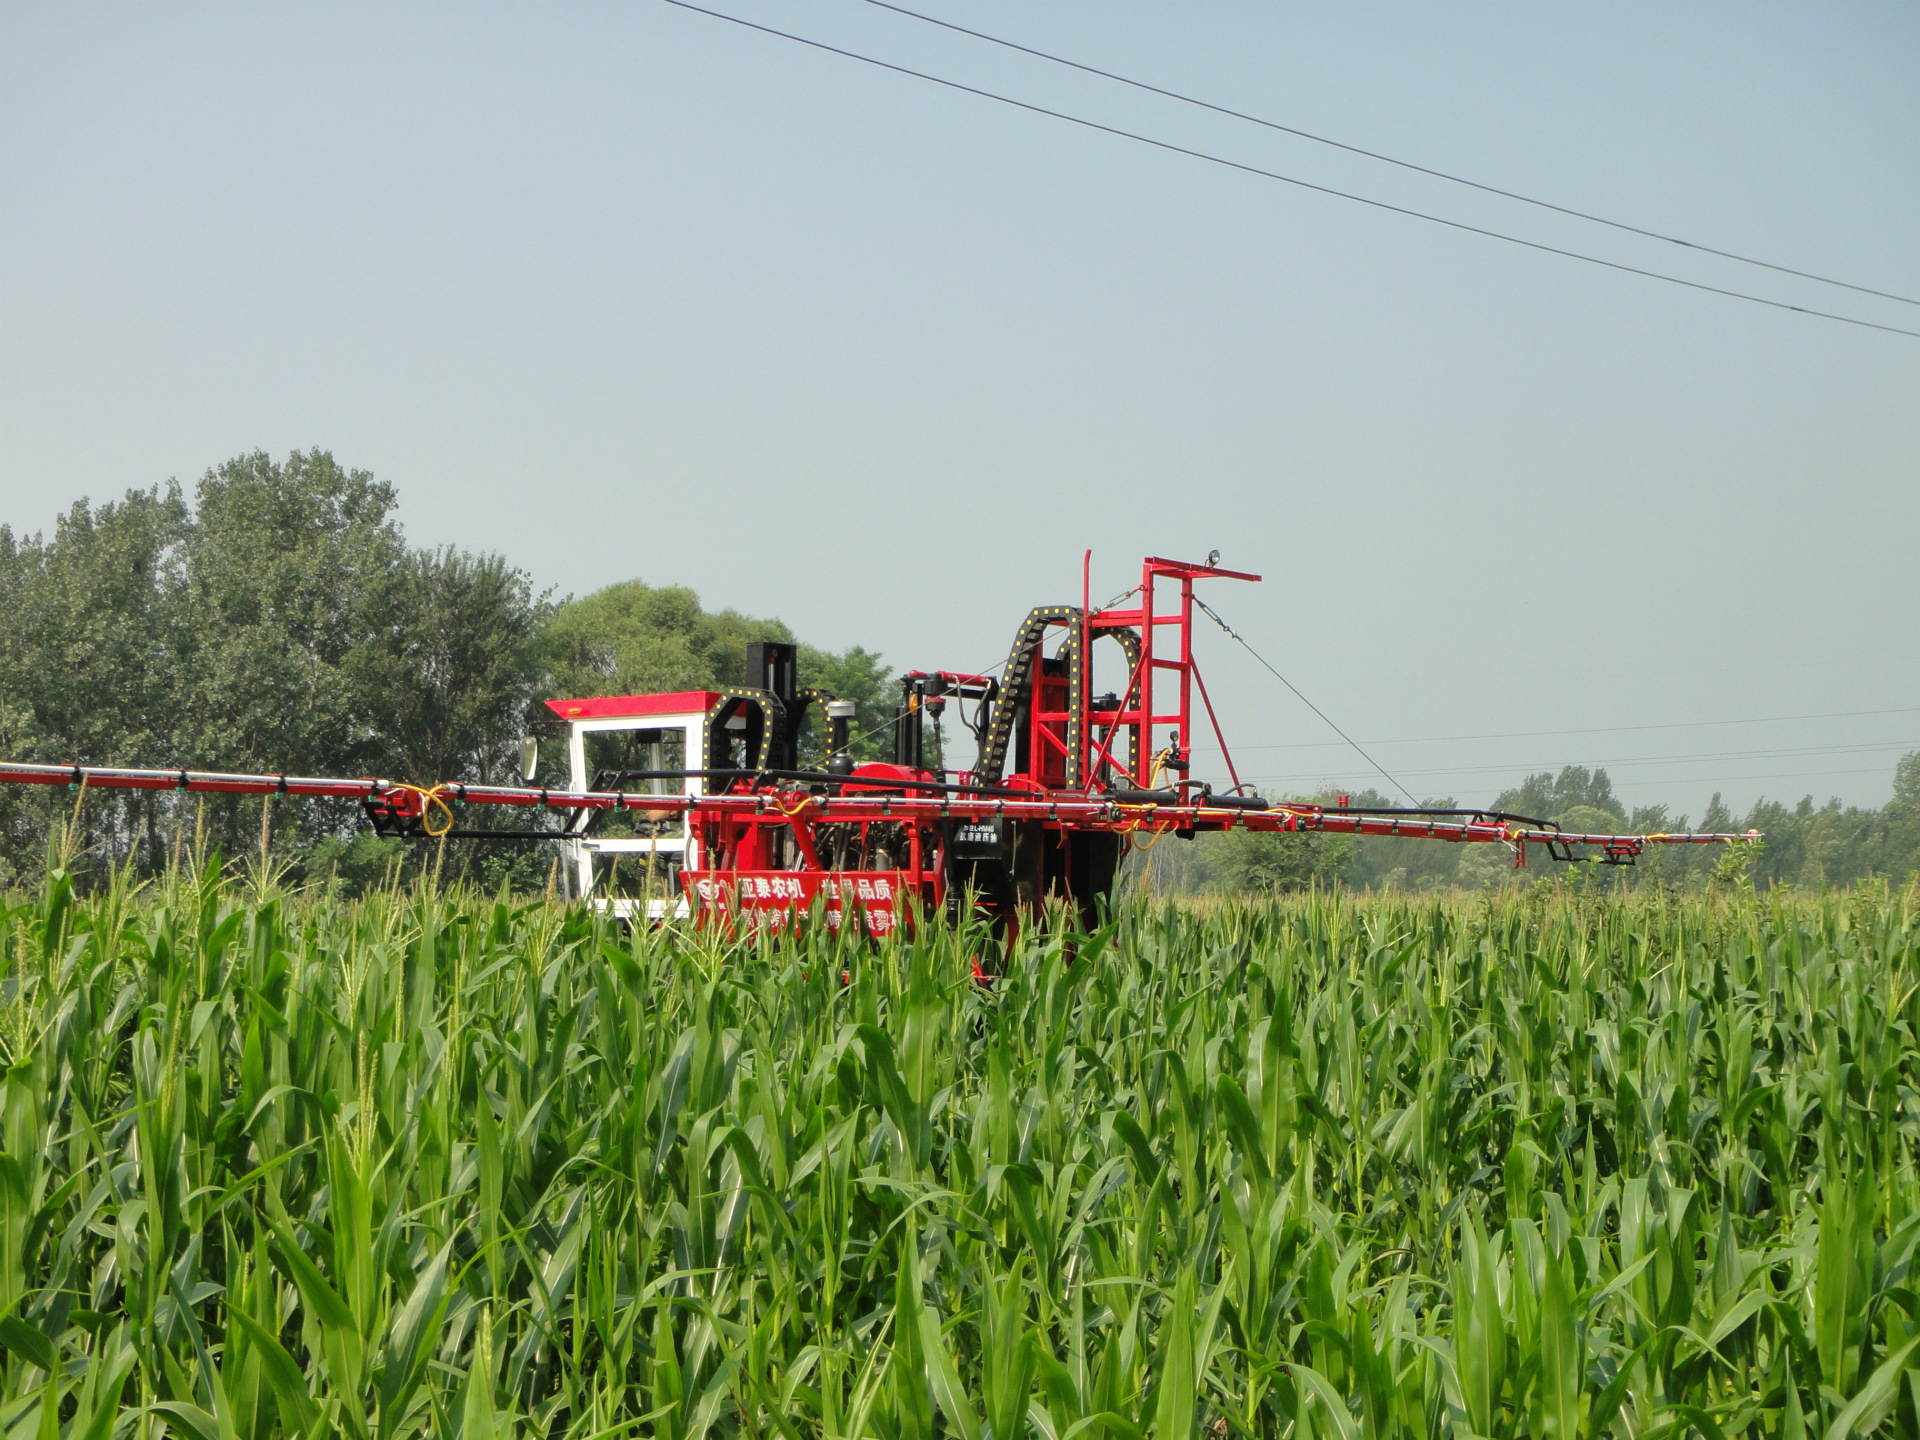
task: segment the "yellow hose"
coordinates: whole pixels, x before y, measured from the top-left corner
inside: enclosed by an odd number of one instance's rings
[[[397,782],[392,788],[422,796],[422,821],[425,834],[430,838],[439,838],[447,834],[455,825],[455,817],[442,792],[449,788],[443,784],[428,788]],[[444,821],[436,829],[430,807],[437,807],[444,816]]]

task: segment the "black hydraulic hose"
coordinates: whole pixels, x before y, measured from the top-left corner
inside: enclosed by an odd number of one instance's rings
[[[1033,799],[1035,792],[1000,787],[949,784],[941,782],[831,774],[823,771],[768,769],[759,770],[729,769],[720,770],[617,771],[620,780],[673,779],[692,778],[730,780],[771,778],[803,781],[836,787],[857,786],[877,791],[907,789],[1003,798]]]
[[[565,830],[511,830],[454,828],[429,838],[492,840],[509,841],[538,841],[574,839],[578,837]]]
[[[1380,815],[1384,816],[1403,815],[1438,817],[1474,817],[1489,821],[1516,822],[1535,829],[1560,829],[1558,823],[1503,811],[1468,808],[1392,807],[1353,807],[1325,806],[1312,802],[1275,802],[1282,805],[1290,803],[1309,804],[1327,814]]]
[[[629,770],[614,772],[620,780],[679,779],[692,778],[727,780],[772,778],[809,782],[839,789],[851,784],[875,791],[906,789],[992,798],[1033,799],[1036,792],[1006,787],[950,784],[942,782],[838,775],[820,771],[773,769],[756,770],[730,769],[641,771]],[[1203,794],[1187,798],[1175,790],[1136,790],[1129,787],[1115,787],[1102,797],[1125,805],[1192,806],[1223,809],[1264,810],[1277,803],[1254,797]],[[1484,814],[1479,811],[1433,811],[1432,814]],[[1377,813],[1430,813],[1424,811],[1382,812]],[[1353,811],[1348,813],[1376,813],[1370,811]]]

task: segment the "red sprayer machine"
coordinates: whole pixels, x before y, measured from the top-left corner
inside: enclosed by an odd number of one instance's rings
[[[966,900],[1005,920],[1058,898],[1090,917],[1111,892],[1129,848],[1210,831],[1318,832],[1505,844],[1523,866],[1531,846],[1560,861],[1588,853],[1604,864],[1631,864],[1648,845],[1731,844],[1753,834],[1569,834],[1545,820],[1493,811],[1330,807],[1265,800],[1241,783],[1194,654],[1196,582],[1261,578],[1205,564],[1146,558],[1138,585],[1108,606],[1090,606],[1084,570],[1081,603],[1031,609],[996,676],[940,670],[908,671],[892,718],[863,733],[853,703],[797,684],[793,645],[750,643],[746,685],[718,690],[547,701],[568,735],[569,788],[481,785],[0,763],[0,783],[358,799],[381,835],[549,841],[562,845],[575,892],[630,920],[674,918],[776,927],[817,909],[836,927],[850,917],[881,936],[913,915],[943,914]],[[1227,770],[1220,787],[1192,775],[1196,698]],[[554,812],[559,826],[498,829],[463,824],[478,806]],[[977,744],[972,769],[947,770],[940,742],[949,706]],[[825,719],[825,762],[805,769],[797,748],[811,709]],[[855,761],[854,734],[890,733],[891,759]],[[1126,678],[1117,690],[1093,693],[1095,654]]]

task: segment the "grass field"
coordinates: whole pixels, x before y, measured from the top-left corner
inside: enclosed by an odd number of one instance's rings
[[[387,894],[344,907],[181,875],[145,893],[76,898],[63,878],[6,911],[0,1181],[1,1426],[9,1436],[544,1435],[991,1437],[1540,1437],[1920,1437],[1919,1175],[1920,898],[1914,891],[1606,899],[1548,890],[1471,900],[1324,896],[1191,908],[1136,906],[1096,935],[1031,935],[991,992],[965,980],[974,937],[942,931],[874,951],[819,934],[773,949],[678,933],[625,935],[565,905]]]

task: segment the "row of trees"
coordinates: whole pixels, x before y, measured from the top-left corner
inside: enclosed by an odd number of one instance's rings
[[[1837,799],[1817,808],[1809,796],[1794,806],[1762,799],[1743,818],[1733,814],[1717,794],[1697,822],[1662,805],[1627,808],[1614,794],[1606,770],[1575,766],[1533,775],[1494,799],[1488,808],[1555,821],[1569,832],[1762,832],[1764,842],[1730,851],[1715,847],[1649,847],[1633,868],[1593,866],[1582,879],[1691,888],[1714,882],[1819,886],[1849,884],[1876,875],[1900,882],[1920,872],[1920,751],[1905,756],[1896,767],[1892,798],[1883,809],[1845,807]],[[1193,846],[1153,851],[1147,883],[1164,894],[1209,890],[1238,893],[1336,883],[1402,889],[1484,888],[1515,880],[1513,857],[1506,847],[1320,834],[1276,835],[1237,831],[1198,839]],[[1537,852],[1529,856],[1529,881],[1565,872]],[[1355,807],[1386,807],[1396,802],[1371,790],[1349,797]],[[1332,806],[1333,794],[1296,797]],[[1451,797],[1428,802],[1437,807],[1454,807]]]
[[[259,452],[210,470],[189,499],[177,484],[69,509],[50,536],[19,537],[0,526],[0,757],[38,761],[492,782],[514,775],[522,736],[558,737],[544,697],[700,689],[741,681],[747,640],[797,640],[781,621],[704,610],[693,591],[632,581],[557,602],[499,555],[410,547],[394,517],[394,488],[317,450],[276,461]],[[95,793],[71,816],[67,794],[0,787],[0,880],[40,865],[49,833],[73,820],[76,844],[98,865],[127,863],[150,874],[192,841],[234,855],[265,850],[268,834],[297,879],[364,883],[403,861],[404,847],[368,836],[354,806],[194,800],[156,792]],[[1401,888],[1482,887],[1513,875],[1503,847],[1236,833],[1154,850],[1149,883],[1161,891],[1290,889],[1318,881]],[[1902,878],[1920,868],[1920,753],[1900,761],[1892,801],[1882,810],[1765,802],[1737,818],[1716,797],[1698,828],[1764,831],[1767,842],[1739,860],[1754,883],[1842,884],[1873,874]],[[1555,820],[1571,830],[1657,831],[1690,828],[1663,805],[1626,810],[1603,769],[1532,775],[1492,807]],[[800,680],[857,700],[869,726],[887,711],[890,676],[878,657],[856,646],[838,654],[801,644]],[[1726,858],[1715,851],[1656,849],[1631,875],[1684,886],[1705,883]],[[538,882],[552,861],[532,848],[451,857],[483,878]],[[561,782],[560,746],[546,744],[544,780]],[[1369,791],[1353,804],[1389,804]]]
[[[555,736],[559,726],[541,702],[546,696],[702,688],[741,680],[746,640],[795,640],[781,621],[703,610],[693,591],[626,582],[578,599],[537,594],[528,576],[499,555],[410,547],[394,517],[394,488],[317,450],[276,461],[259,452],[210,470],[189,499],[177,483],[67,510],[50,536],[19,537],[0,526],[0,755],[19,760],[339,775],[377,775],[418,783],[504,780],[515,774],[522,735]],[[256,847],[263,828],[281,837],[277,850],[310,879],[344,870],[355,880],[396,860],[398,851],[361,835],[355,807],[194,801],[168,793],[89,794],[78,818],[85,849],[94,859],[152,871],[195,836],[234,855]],[[40,864],[48,835],[72,797],[5,787],[0,809],[0,877]],[[875,714],[890,677],[878,657],[856,647],[839,654],[801,646],[801,680],[847,695]],[[560,747],[546,744],[547,779],[560,780]]]

